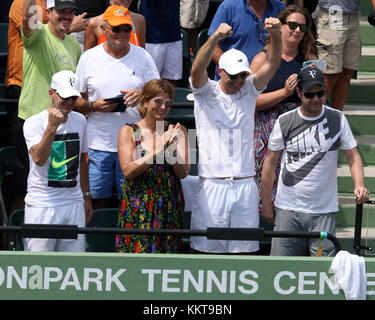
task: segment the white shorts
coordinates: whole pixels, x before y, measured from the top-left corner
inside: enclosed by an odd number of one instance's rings
[[[165,43],[146,43],[145,47],[148,52],[152,57],[158,69],[161,78],[171,80],[178,80],[182,78],[182,40],[177,41]]]
[[[196,192],[195,197],[191,220],[191,229],[199,229],[204,230],[208,227],[259,228],[259,191],[253,178],[238,180],[228,180],[200,178],[199,184]],[[209,253],[236,253],[253,252],[259,250],[259,241],[219,240],[209,240],[205,237],[191,237],[190,247],[196,250]]]
[[[47,207],[35,207],[25,206],[25,215],[24,224],[65,224],[78,225],[78,227],[85,227],[85,212],[83,202],[76,202],[67,206]],[[78,234],[78,239],[56,239],[34,238],[24,238],[23,241],[25,251],[47,251],[51,252],[55,251],[72,252],[85,252],[85,238],[84,234]]]

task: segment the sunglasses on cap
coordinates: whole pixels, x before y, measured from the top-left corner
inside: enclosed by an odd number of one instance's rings
[[[308,30],[308,26],[305,24],[299,24],[295,22],[286,22],[286,23],[291,30],[296,30],[298,26],[301,32],[306,32]]]
[[[243,72],[233,75],[232,75],[225,71],[231,80],[235,80],[239,77],[242,79],[240,80],[244,80],[249,76],[249,72]]]
[[[311,99],[315,97],[315,95],[320,98],[324,96],[325,92],[325,90],[320,90],[322,91],[314,92],[303,92],[303,94],[307,99]]]
[[[132,27],[128,25],[120,25],[118,26],[108,26],[114,34],[115,33],[120,33],[122,31],[126,33],[130,32],[132,29]]]

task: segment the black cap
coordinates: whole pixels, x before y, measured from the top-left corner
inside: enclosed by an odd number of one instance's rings
[[[373,13],[369,14],[368,18],[368,22],[372,25],[375,26],[375,12],[371,12]]]
[[[298,80],[298,87],[304,90],[307,90],[316,85],[319,85],[325,88],[326,87],[323,73],[318,68],[312,67],[308,67],[303,69],[299,72],[297,80]]]
[[[47,0],[47,9],[52,8],[60,10],[61,9],[72,8],[77,9],[75,5],[75,1],[73,0]]]

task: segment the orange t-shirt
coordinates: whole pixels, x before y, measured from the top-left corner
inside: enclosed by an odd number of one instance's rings
[[[21,31],[23,14],[23,4],[24,0],[14,0],[11,6],[9,13],[8,47],[8,55],[6,75],[5,84],[7,87],[13,85],[22,86],[23,66],[23,48],[24,48],[21,35]],[[43,14],[43,23],[47,23],[48,21],[45,13],[46,9],[46,4],[41,0],[37,0],[35,4],[39,7],[38,11]]]

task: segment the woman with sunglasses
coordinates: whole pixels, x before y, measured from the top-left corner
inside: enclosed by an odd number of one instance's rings
[[[174,87],[165,79],[159,80],[155,79],[146,83],[142,90],[140,97],[141,111],[143,119],[138,122],[126,125],[121,128],[118,139],[118,151],[120,163],[125,178],[122,189],[122,196],[118,224],[118,228],[139,229],[178,229],[183,227],[184,200],[182,187],[180,179],[184,178],[189,174],[188,153],[189,148],[186,128],[178,123],[173,125],[164,120],[168,114],[173,103]],[[134,253],[169,253],[177,251],[182,243],[172,236],[164,236],[118,235],[116,239],[117,252]]]
[[[313,43],[314,38],[311,32],[311,19],[306,9],[293,5],[289,5],[279,13],[278,17],[282,23],[281,31],[282,47],[282,57],[280,67],[263,92],[258,98],[256,103],[255,124],[254,138],[255,154],[256,180],[261,196],[261,189],[260,184],[263,161],[267,151],[268,139],[278,116],[299,106],[300,100],[295,90],[297,83],[297,75],[301,68],[304,61],[316,59],[316,50]],[[252,72],[256,73],[264,63],[269,45],[267,44],[263,51],[256,56],[254,58],[250,65]],[[275,196],[278,176],[280,169],[280,165],[278,165],[273,192],[273,196]]]
[[[103,14],[99,15],[90,19],[85,32],[84,49],[85,51],[95,46],[105,42],[106,38],[100,27],[102,23],[103,19]],[[135,45],[145,48],[146,26],[145,19],[143,15],[130,11],[129,10],[130,15],[133,25],[130,36],[129,42]],[[112,0],[109,2],[113,5],[123,6],[128,9],[133,1],[131,0]]]

